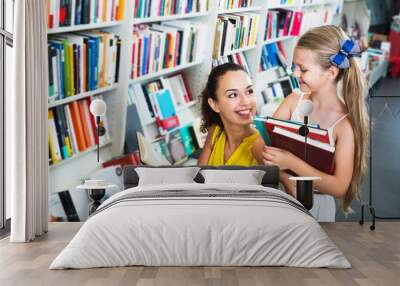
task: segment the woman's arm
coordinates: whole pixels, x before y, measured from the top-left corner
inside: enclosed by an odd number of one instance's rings
[[[212,151],[212,141],[211,143],[212,138],[215,128],[215,126],[213,126],[209,128],[205,143],[202,151],[199,157],[197,164],[200,165],[207,165],[208,163],[208,161]]]
[[[294,93],[292,93],[285,98],[273,115],[273,117],[279,119],[286,120],[290,119],[291,115],[291,105],[292,107],[294,101],[298,100],[298,95]],[[254,157],[255,157],[259,164],[265,164],[263,157],[264,148],[265,144],[261,136],[255,140],[253,144],[252,152]]]

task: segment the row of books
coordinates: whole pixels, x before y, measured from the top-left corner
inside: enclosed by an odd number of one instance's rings
[[[268,10],[267,14],[266,27],[265,31],[264,40],[272,39],[284,36],[298,36],[300,32],[303,15],[303,12],[299,11],[295,11],[282,9],[275,9],[273,10]]]
[[[115,21],[121,21],[124,17],[124,0],[47,0],[47,10],[48,28],[64,27],[69,26],[85,24],[90,24]]]
[[[273,6],[275,7],[281,5],[295,5],[297,1],[298,0],[268,0],[268,4],[269,6]]]
[[[231,55],[221,57],[212,60],[212,67],[213,67],[229,62],[238,64],[244,67],[247,73],[250,74],[250,70],[249,65],[244,53],[242,52],[238,52],[240,53],[235,53]]]
[[[160,25],[156,24],[150,25],[134,25],[132,48],[132,61],[131,78],[133,79],[150,73],[154,73],[164,69],[170,68],[187,63],[199,61],[202,53],[204,30],[205,26],[202,24],[179,20],[175,21],[162,22]]]
[[[287,59],[285,51],[281,42],[276,42],[278,43],[273,43],[264,45],[262,49],[260,65],[260,71],[264,71],[268,69],[281,66],[285,68],[286,70],[287,66]]]
[[[162,16],[175,15],[202,12],[206,12],[208,9],[209,0],[161,0],[157,1],[151,0],[136,0],[134,13],[135,17],[140,18],[144,18]]]
[[[158,140],[152,143],[152,145],[156,152],[160,153],[170,164],[175,164],[181,162],[185,160],[190,156],[198,149],[198,145],[196,141],[194,131],[192,125],[185,125],[167,134]]]
[[[228,10],[237,8],[241,8],[250,7],[253,5],[253,1],[251,0],[219,0],[218,9],[219,10]]]
[[[322,8],[320,7],[316,8],[316,7],[311,8],[304,11],[300,33],[301,34],[305,33],[306,31],[312,27],[314,27],[324,25],[332,22],[334,11],[327,6],[322,6]]]
[[[128,96],[128,105],[136,104],[141,121],[144,125],[154,121],[155,119],[161,133],[167,130],[175,127],[179,125],[179,121],[176,115],[178,110],[193,101],[193,97],[185,77],[181,74],[177,74],[169,77],[162,77],[156,80],[142,84],[139,83],[130,85]]]
[[[320,4],[324,1],[322,0],[300,0],[300,4],[304,5],[311,4]]]
[[[141,160],[143,163],[153,165],[161,165],[180,164],[185,161],[198,150],[203,147],[206,135],[200,131],[200,125],[201,121],[200,118],[196,118],[192,123],[181,126],[151,142],[148,141],[141,133],[137,133],[137,139],[139,147]]]
[[[259,14],[251,13],[243,13],[239,14],[235,14],[219,15],[217,21],[213,52],[213,58],[217,58],[238,49],[254,46],[256,43],[258,27],[260,16]]]
[[[261,92],[264,104],[274,103],[279,102],[282,100],[291,93],[292,93],[293,89],[292,83],[290,78],[286,79],[271,83],[263,90]]]
[[[119,37],[111,33],[100,32],[96,31],[72,34],[65,34],[49,37],[48,42],[49,86],[49,102],[111,85],[118,81],[119,69],[119,61],[121,45],[121,41]]]
[[[48,132],[49,152],[51,160],[51,164],[56,164],[62,160],[67,159],[79,153],[84,151],[88,148],[97,144],[95,117],[90,112],[91,97],[64,105],[55,107],[48,110]],[[100,137],[100,145],[108,140],[109,140],[109,133],[106,131],[105,135]],[[106,117],[104,117],[102,123],[107,130],[107,122]]]

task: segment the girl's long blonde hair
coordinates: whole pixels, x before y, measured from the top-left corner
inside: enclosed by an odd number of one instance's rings
[[[344,197],[342,206],[345,213],[351,211],[350,204],[354,198],[360,199],[360,192],[361,182],[366,172],[367,166],[368,127],[367,129],[368,119],[364,99],[367,85],[364,77],[356,61],[353,57],[349,57],[350,67],[345,69],[339,69],[339,73],[337,77],[337,82],[342,81],[342,87],[343,99],[349,112],[349,119],[352,126],[355,138],[355,146],[353,175],[349,188]],[[308,49],[314,52],[318,61],[323,68],[328,69],[332,65],[329,58],[341,49],[340,41],[347,39],[346,35],[341,28],[331,25],[327,25],[311,29],[301,36],[296,47]]]

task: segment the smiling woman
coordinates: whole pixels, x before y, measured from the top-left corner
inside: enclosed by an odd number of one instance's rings
[[[202,93],[202,106],[203,132],[208,131],[206,142],[202,152],[198,161],[198,165],[211,165],[215,166],[224,165],[235,165],[250,166],[259,164],[252,154],[253,145],[256,141],[261,139],[256,129],[252,126],[253,118],[256,112],[256,98],[253,89],[252,81],[242,66],[231,63],[225,63],[225,64],[215,67],[210,74],[205,88]]]

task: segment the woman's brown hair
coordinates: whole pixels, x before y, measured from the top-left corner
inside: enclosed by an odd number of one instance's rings
[[[208,102],[208,99],[211,98],[215,101],[217,101],[217,94],[218,82],[221,76],[225,75],[228,71],[242,71],[247,73],[245,69],[240,65],[233,63],[228,62],[217,66],[212,69],[209,75],[206,85],[201,94],[201,110],[202,118],[201,131],[204,133],[208,131],[211,126],[215,125],[219,125],[222,130],[223,128],[223,124],[219,114],[213,111]]]
[[[367,163],[368,129],[368,117],[365,106],[364,97],[366,90],[366,82],[356,60],[352,57],[349,58],[350,68],[339,69],[339,73],[336,79],[338,82],[342,80],[342,87],[343,99],[349,112],[349,119],[353,129],[355,142],[354,164],[352,180],[344,197],[342,207],[345,213],[351,211],[350,204],[354,198],[360,199],[360,192],[361,182],[366,173]],[[333,25],[327,25],[309,29],[299,40],[296,47],[310,50],[314,52],[320,65],[326,69],[330,68],[332,65],[329,58],[341,49],[340,43],[347,38],[342,29]]]

